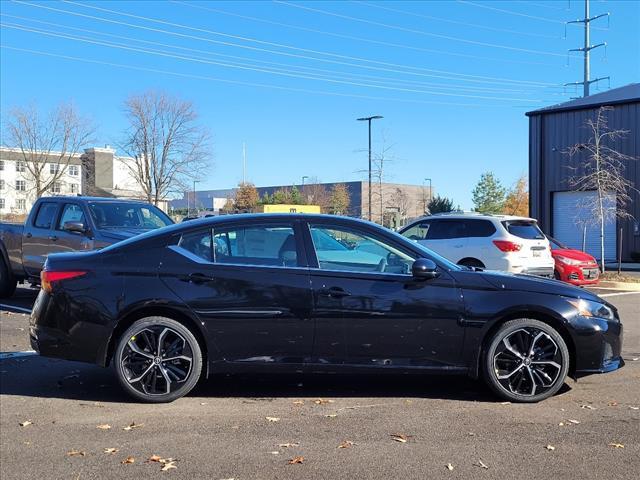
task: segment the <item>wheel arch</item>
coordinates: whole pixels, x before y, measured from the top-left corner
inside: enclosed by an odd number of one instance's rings
[[[466,262],[478,263],[478,264],[482,266],[479,268],[486,268],[485,263],[478,259],[474,257],[464,257],[457,262],[458,265],[463,265],[465,261]]]
[[[575,343],[564,321],[547,312],[527,310],[522,311],[515,311],[507,313],[493,321],[489,328],[483,334],[474,364],[474,369],[473,374],[474,378],[478,378],[482,370],[481,367],[486,351],[493,336],[502,325],[511,320],[520,319],[532,319],[540,321],[555,329],[560,335],[565,342],[569,353],[569,363],[568,376],[575,378],[576,360],[576,348]]]
[[[169,306],[161,305],[147,306],[140,307],[128,312],[119,318],[107,344],[101,364],[108,367],[111,362],[117,342],[121,335],[136,321],[143,318],[154,316],[160,316],[169,318],[178,322],[190,330],[193,334],[198,342],[202,353],[203,359],[204,378],[207,378],[209,374],[209,353],[205,336],[203,331],[198,321],[180,309]]]

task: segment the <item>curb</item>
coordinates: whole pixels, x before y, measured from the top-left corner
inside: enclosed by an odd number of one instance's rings
[[[640,292],[640,283],[626,282],[605,281],[601,281],[596,285],[593,286],[595,287],[610,288],[618,290],[636,292]]]

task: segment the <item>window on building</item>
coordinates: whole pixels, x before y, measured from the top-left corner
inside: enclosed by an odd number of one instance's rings
[[[78,193],[79,189],[78,188],[78,184],[70,184],[70,193],[74,193],[72,194]]]
[[[0,191],[4,190],[5,188],[5,180],[0,180]]]
[[[0,198],[0,210],[4,209],[5,207],[5,200],[4,198]]]
[[[57,203],[51,202],[42,202],[38,210],[38,212],[33,225],[37,228],[50,229],[54,220],[55,215],[57,210]]]
[[[16,161],[16,172],[25,172],[26,168],[26,162],[22,161]]]
[[[26,184],[25,180],[16,180],[16,185],[15,187],[16,191],[26,191]]]
[[[0,171],[4,170],[4,160],[0,160]]]
[[[26,209],[26,199],[17,199],[16,202],[16,209],[20,211],[25,211]]]
[[[61,165],[52,163],[51,165],[50,163],[50,174],[54,175],[58,173],[60,169],[60,166]]]
[[[76,165],[70,165],[68,168],[68,172],[70,176],[78,176],[79,174],[79,167]]]
[[[61,191],[61,185],[59,182],[55,182],[51,184],[51,188],[50,189],[51,193],[60,193]]]

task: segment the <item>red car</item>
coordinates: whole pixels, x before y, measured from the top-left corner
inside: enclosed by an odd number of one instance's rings
[[[598,283],[600,271],[597,263],[594,257],[582,251],[567,247],[551,237],[547,237],[550,243],[551,248],[551,252],[555,262],[555,268],[554,275],[556,279],[576,285],[592,285]]]

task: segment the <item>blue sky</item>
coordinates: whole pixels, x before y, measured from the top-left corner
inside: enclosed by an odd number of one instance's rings
[[[355,118],[375,114],[386,117],[374,123],[374,149],[380,150],[383,136],[394,160],[388,167],[388,181],[418,183],[429,176],[438,192],[451,197],[464,208],[471,208],[471,190],[483,171],[492,170],[509,186],[527,169],[528,125],[523,112],[570,99],[582,91],[560,85],[582,79],[582,58],[568,57],[567,50],[583,45],[583,27],[563,24],[583,16],[584,1],[474,1],[384,2],[214,2],[174,1],[62,2],[1,1],[1,110],[33,102],[44,110],[69,99],[98,125],[97,144],[116,144],[125,126],[121,104],[128,95],[155,88],[193,101],[213,137],[213,164],[199,188],[224,188],[236,184],[242,177],[242,143],[246,142],[248,178],[259,185],[299,183],[304,175],[326,181],[362,180],[366,162],[366,125]],[[640,1],[591,1],[591,14],[610,12],[612,16],[593,23],[592,44],[606,42],[609,46],[592,51],[592,77],[611,76],[611,88],[640,80]]]

